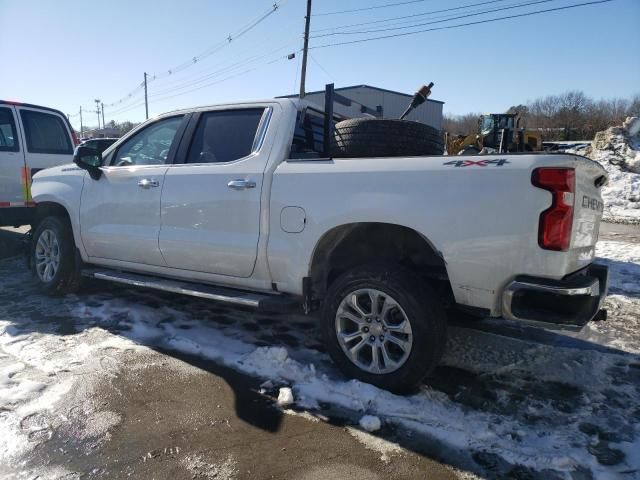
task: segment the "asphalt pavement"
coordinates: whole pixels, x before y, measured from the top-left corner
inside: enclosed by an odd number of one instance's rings
[[[201,358],[173,352],[148,349],[144,354],[132,352],[117,360],[128,367],[115,373],[106,371],[87,373],[86,382],[99,385],[86,399],[78,392],[72,404],[64,406],[70,417],[83,418],[76,412],[93,402],[99,401],[99,411],[84,422],[63,422],[22,461],[21,469],[31,472],[66,472],[62,478],[139,479],[295,479],[299,480],[332,479],[460,479],[460,474],[428,456],[393,445],[375,436],[359,431],[359,426],[334,418],[317,419],[305,414],[285,413],[276,403],[277,392],[260,392],[261,380]],[[20,254],[23,229],[0,229],[0,259]],[[52,313],[50,321],[42,319],[45,330],[60,321],[62,333],[73,335],[74,329]],[[0,477],[19,478],[17,470],[0,465]],[[33,286],[23,291],[28,297]]]

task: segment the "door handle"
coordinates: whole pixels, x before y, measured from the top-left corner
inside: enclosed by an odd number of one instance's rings
[[[146,178],[141,180],[140,180],[137,185],[142,188],[144,189],[148,189],[152,187],[156,187],[160,186],[158,181],[153,179]]]
[[[238,180],[233,180],[228,182],[227,186],[232,189],[237,190],[242,190],[250,188],[255,188],[257,184],[253,181],[249,180],[240,179]]]

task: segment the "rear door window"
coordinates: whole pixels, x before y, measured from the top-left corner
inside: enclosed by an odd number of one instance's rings
[[[297,158],[318,157],[324,154],[323,150],[324,128],[324,115],[310,109],[306,109],[306,111],[298,113],[290,155],[290,158]]]
[[[31,153],[52,154],[73,154],[73,149],[67,128],[62,118],[57,115],[38,111],[28,110],[20,110],[20,114],[26,139],[27,151]]]
[[[245,109],[207,112],[201,115],[187,159],[187,163],[221,163],[230,162],[250,155],[254,150],[257,130],[264,112],[264,108]]]
[[[0,108],[0,151],[16,152],[19,151],[17,132],[12,110],[9,108]]]

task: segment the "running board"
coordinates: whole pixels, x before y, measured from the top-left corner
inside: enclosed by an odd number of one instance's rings
[[[211,300],[273,312],[289,312],[300,308],[300,301],[294,297],[282,294],[269,294],[249,292],[230,288],[213,286],[140,274],[111,270],[101,270],[87,269],[82,272],[83,276],[128,285],[187,295]]]

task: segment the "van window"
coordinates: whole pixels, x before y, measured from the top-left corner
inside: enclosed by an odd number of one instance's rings
[[[187,163],[221,163],[233,161],[247,156],[252,152],[258,126],[264,112],[263,108],[255,109],[248,109],[206,112],[202,114],[187,159]]]
[[[24,128],[27,147],[27,151],[32,153],[53,154],[72,154],[73,150],[67,129],[62,118],[56,115],[37,111],[27,110],[20,110],[20,114]]]
[[[19,151],[16,128],[13,116],[12,110],[8,108],[0,108],[0,151],[6,151],[15,152]]]

